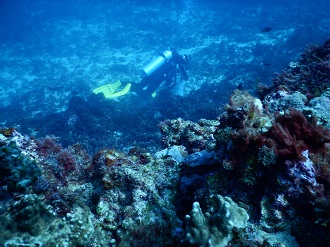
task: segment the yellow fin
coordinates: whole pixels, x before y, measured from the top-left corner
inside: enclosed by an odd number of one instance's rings
[[[103,93],[105,97],[110,96],[108,95],[114,94],[117,89],[121,86],[121,83],[118,79],[118,81],[112,84],[108,84],[97,88],[93,90],[93,92],[94,94]]]
[[[131,85],[131,83],[128,83],[124,88],[124,89],[116,93],[111,94],[106,96],[105,94],[106,99],[107,98],[113,98],[121,96],[126,94],[130,91]]]

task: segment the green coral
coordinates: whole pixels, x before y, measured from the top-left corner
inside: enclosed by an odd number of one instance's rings
[[[277,156],[274,149],[273,148],[269,148],[265,145],[260,148],[259,147],[258,156],[258,162],[260,162],[264,167],[268,167],[276,163],[277,157]]]
[[[246,228],[249,217],[245,209],[241,208],[229,197],[223,197],[220,195],[216,195],[211,198],[209,211],[204,214],[203,213],[198,202],[193,203],[193,208],[190,215],[186,216],[187,227],[186,232],[187,230],[186,238],[189,243],[203,247],[209,246],[210,247],[225,247],[233,237],[232,232],[233,228]]]
[[[108,246],[107,239],[104,232],[100,231],[94,223],[95,219],[88,207],[84,206],[75,205],[72,212],[61,218],[56,215],[51,206],[44,203],[44,198],[34,194],[27,194],[18,201],[17,200],[8,211],[0,216],[0,230],[1,234],[0,243],[1,246],[40,246],[55,247],[78,246]]]
[[[222,129],[219,129],[215,132],[214,137],[217,141],[226,143],[227,142],[231,140],[233,132],[234,132],[233,128],[229,127],[226,127]]]
[[[40,176],[41,172],[35,160],[33,160],[29,157],[21,153],[21,151],[13,140],[7,145],[3,145],[0,150],[0,176],[1,180],[0,185],[7,185],[7,190],[11,192],[25,192],[36,180]]]
[[[248,163],[247,167],[244,170],[243,177],[241,179],[242,182],[247,185],[252,186],[256,184],[257,182],[257,176],[255,164]]]

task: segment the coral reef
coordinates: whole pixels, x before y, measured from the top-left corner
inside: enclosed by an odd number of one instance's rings
[[[5,135],[0,134],[1,142],[1,216],[1,230],[0,245],[6,246],[108,246],[108,240],[102,239],[103,233],[99,231],[92,221],[93,215],[85,204],[91,196],[87,180],[82,179],[84,171],[83,164],[86,164],[86,156],[78,147],[74,148],[64,149],[51,138],[47,137],[41,140],[34,140],[14,130]],[[74,171],[65,165],[69,160],[64,157],[69,157],[71,163],[74,159],[76,165]],[[71,177],[70,173],[75,173],[75,178]],[[94,240],[100,243],[94,245]],[[66,173],[63,177],[61,172]],[[57,157],[58,153],[62,155]]]
[[[130,157],[126,155],[113,152],[111,158],[113,162],[102,162],[96,170],[102,171],[102,191],[96,207],[96,214],[99,220],[101,228],[108,231],[113,241],[119,246],[129,246],[131,242],[138,246],[153,246],[160,242],[171,244],[172,231],[180,225],[175,213],[175,209],[173,203],[175,196],[175,186],[178,180],[178,163],[169,154],[161,159],[155,160],[149,155],[150,162],[146,163],[143,161],[148,154],[140,154]],[[98,161],[109,159],[108,152],[105,152],[97,157]]]
[[[190,244],[194,244],[203,247],[209,246],[212,247],[222,247],[227,246],[228,242],[233,238],[232,228],[238,229],[246,227],[249,217],[246,211],[238,206],[231,198],[214,195],[211,199],[209,206],[211,211],[203,214],[198,202],[194,202],[191,214],[186,216],[187,226],[187,239]]]
[[[248,92],[236,90],[231,97],[230,104],[226,107],[226,111],[221,115],[219,120],[220,122],[219,126],[215,132],[214,137],[217,142],[217,149],[219,150],[226,149],[225,156],[226,156],[222,162],[224,167],[229,170],[241,165],[249,160],[254,159],[259,151],[264,145],[262,136],[272,127],[272,120],[270,116],[264,112],[262,104],[260,100],[250,95]]]
[[[271,87],[267,88],[259,87],[259,93],[263,99],[267,95],[278,93],[280,91],[285,91],[291,93],[297,91],[305,95],[309,99],[311,99],[319,96],[328,88],[330,81],[330,64],[329,60],[330,54],[330,39],[326,40],[322,46],[314,45],[309,45],[301,56],[298,62],[291,62],[286,70],[276,76]]]
[[[214,195],[208,199],[207,212],[203,214],[198,202],[193,203],[193,208],[190,214],[186,216],[186,241],[188,246],[214,246],[218,247],[233,246],[287,246],[298,247],[299,245],[289,233],[284,231],[280,232],[272,233],[272,231],[267,232],[261,229],[259,224],[252,223],[248,222],[249,216],[245,209],[241,207],[230,198],[219,195]]]
[[[312,109],[307,109],[306,112],[315,115],[317,118],[318,124],[322,124],[324,126],[328,129],[330,129],[330,89],[328,89],[319,97],[314,98],[309,101],[308,106]]]
[[[34,142],[30,140],[26,137],[24,137],[15,130],[13,130],[6,134],[7,138],[5,135],[0,134],[0,143],[1,147],[0,154],[0,186],[6,186],[6,190],[10,192],[24,192],[28,193],[31,187],[40,175],[41,171],[40,167],[37,165],[35,160],[33,160],[33,157],[36,157],[36,153],[33,151],[36,146]],[[26,150],[26,153],[22,152],[22,148]],[[28,153],[31,157],[26,155]],[[4,130],[3,133],[6,133]]]
[[[115,247],[138,246],[282,246],[329,246],[330,214],[330,117],[327,111],[329,107],[328,73],[329,39],[322,47],[309,47],[298,64],[291,64],[286,72],[276,78],[272,86],[264,91],[262,101],[244,90],[234,90],[222,114],[215,120],[202,119],[197,122],[182,119],[166,120],[159,124],[164,149],[154,153],[135,147],[121,151],[111,148],[103,148],[90,157],[80,144],[64,146],[56,136],[46,136],[40,139],[22,135],[16,128],[1,128],[0,133],[0,225],[0,246],[108,246]],[[71,129],[82,115],[70,118]]]
[[[49,137],[39,140],[34,140],[22,135],[16,131],[9,131],[7,136],[0,134],[1,142],[1,167],[2,171],[0,215],[2,224],[1,229],[0,244],[6,246],[76,246],[130,246],[133,242],[138,246],[151,246],[156,244],[162,237],[164,244],[171,245],[177,237],[172,237],[172,232],[180,226],[180,221],[177,217],[173,203],[176,193],[175,187],[179,178],[179,164],[183,159],[179,149],[165,150],[153,156],[135,148],[130,150],[129,155],[112,149],[104,149],[95,154],[93,160],[89,158],[79,145],[65,148],[58,144],[55,137]]]
[[[278,230],[283,234],[283,239],[274,242],[281,243],[291,242],[294,247],[298,245],[286,231],[291,231],[298,240],[299,244],[312,242],[312,238],[301,234],[298,229],[305,226],[311,230],[313,236],[323,235],[330,226],[325,223],[330,216],[329,207],[329,130],[319,124],[314,114],[315,110],[310,106],[304,107],[305,101],[301,105],[300,110],[290,107],[283,108],[283,112],[268,112],[263,109],[261,102],[251,96],[247,92],[236,90],[231,97],[230,104],[226,107],[226,111],[219,117],[219,122],[213,134],[217,144],[213,148],[190,154],[185,159],[183,163],[189,165],[182,168],[179,195],[187,200],[180,199],[181,203],[199,200],[204,206],[209,204],[206,198],[208,194],[223,194],[241,202],[247,206],[247,211],[254,222],[260,222],[251,228],[260,244],[268,242],[262,236]],[[191,243],[206,245],[208,235],[207,219],[200,216],[204,231],[195,229],[194,237],[189,236]],[[239,230],[233,242],[238,243],[247,237]],[[193,212],[200,212],[200,207],[195,204]],[[191,230],[187,224],[187,232]],[[324,222],[316,225],[314,222]],[[188,210],[180,208],[182,212]],[[268,233],[260,233],[264,230]],[[320,246],[326,246],[319,242]],[[303,113],[307,114],[307,118]]]
[[[61,218],[57,217],[51,206],[44,203],[43,198],[34,194],[26,194],[9,209],[8,214],[1,215],[1,220],[4,224],[1,225],[1,244],[4,246],[51,246],[107,246],[101,238],[102,234],[92,221],[94,217],[88,208],[86,207],[75,206],[72,213],[68,213],[65,217]]]
[[[202,119],[197,123],[190,121],[185,121],[181,118],[173,120],[166,120],[160,123],[159,127],[163,136],[162,141],[166,146],[179,145],[184,145],[188,152],[189,153],[197,152],[206,149],[212,149],[215,144],[215,141],[212,135],[219,122],[210,120]]]
[[[266,105],[267,111],[272,112],[270,113],[280,112],[284,112],[284,111],[289,109],[290,108],[294,108],[300,111],[303,111],[306,107],[307,101],[307,97],[303,94],[299,92],[287,93],[289,92],[283,91],[279,91],[275,94],[271,94],[267,95],[263,101],[263,104]]]
[[[314,118],[312,123],[309,122],[303,114],[303,113],[293,108],[289,108],[287,112],[283,114],[275,114],[275,119],[274,123],[272,127],[266,136],[270,138],[275,141],[276,145],[277,154],[283,159],[305,159],[302,155],[302,151],[308,150],[314,154],[318,153],[322,153],[325,149],[325,144],[330,142],[330,131],[321,125],[317,125],[316,119]]]
[[[321,114],[317,107],[317,98],[311,100],[308,106],[297,109],[288,107],[282,113],[266,111],[262,102],[245,91],[235,90],[224,112],[215,120],[202,120],[197,123],[180,119],[160,123],[165,149],[153,154],[135,147],[125,152],[104,148],[91,157],[78,144],[64,148],[54,136],[37,139],[24,136],[14,129],[3,129],[0,134],[1,156],[0,220],[5,223],[1,226],[1,244],[5,246],[33,245],[39,246],[85,246],[201,246],[243,246],[247,244],[254,246],[308,246],[317,237],[326,233],[329,228],[330,213],[329,208],[330,168],[329,164],[330,132],[319,123],[327,122],[325,117],[319,122],[315,116]],[[194,205],[189,217],[185,217],[191,209],[189,205]],[[305,228],[310,230],[310,235],[304,234]],[[325,243],[329,243],[330,239],[324,238]],[[327,93],[319,98],[326,99]],[[321,242],[317,241],[318,246],[324,246]]]

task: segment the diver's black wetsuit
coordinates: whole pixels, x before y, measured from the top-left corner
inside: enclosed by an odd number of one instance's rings
[[[173,51],[172,54],[172,58],[151,74],[146,76],[142,79],[140,83],[136,84],[132,84],[131,90],[144,97],[151,97],[151,96],[161,84],[165,80],[165,87],[174,87],[176,83],[176,75],[179,71],[183,79],[188,80],[187,74],[184,68],[184,65],[187,64],[187,60],[185,60],[183,56],[179,55],[177,52]]]

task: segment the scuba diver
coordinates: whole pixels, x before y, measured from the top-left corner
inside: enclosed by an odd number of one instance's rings
[[[143,68],[144,78],[138,83],[128,83],[122,90],[118,91],[121,86],[120,80],[115,83],[102,86],[93,90],[94,94],[103,93],[106,98],[115,98],[126,94],[131,91],[136,93],[140,96],[144,98],[150,98],[156,96],[156,91],[160,85],[164,82],[164,87],[170,88],[174,88],[177,83],[177,76],[180,72],[182,78],[186,81],[188,78],[185,68],[189,60],[188,55],[182,55],[178,54],[175,48],[171,48],[162,53],[151,62]]]

